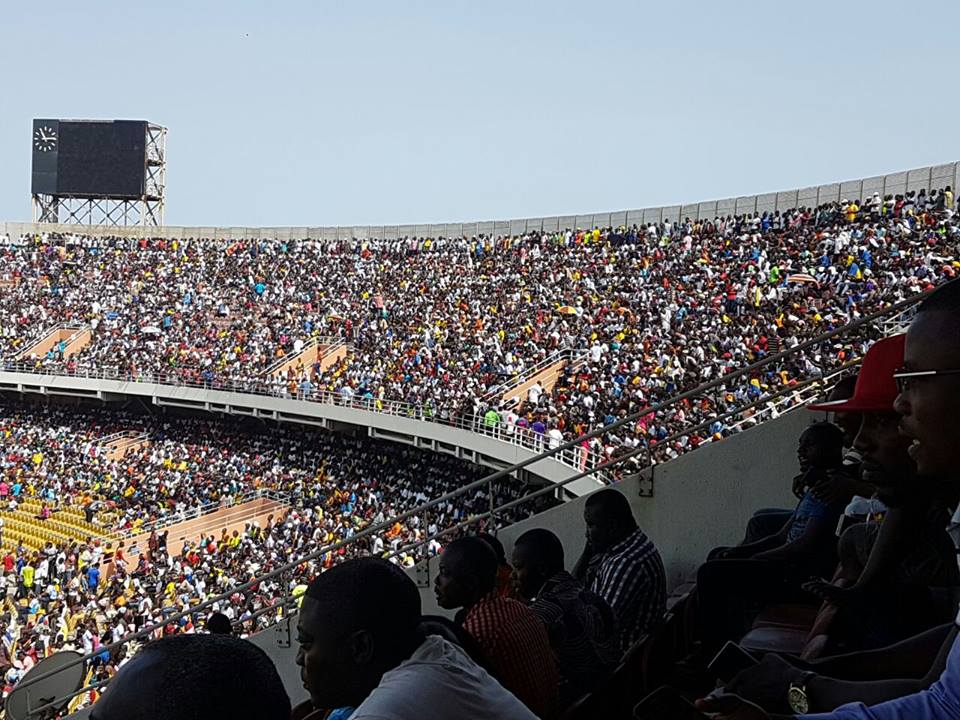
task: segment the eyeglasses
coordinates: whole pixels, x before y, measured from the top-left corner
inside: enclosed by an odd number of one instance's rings
[[[905,368],[901,368],[894,372],[893,377],[897,386],[898,392],[902,393],[910,387],[910,380],[917,378],[928,378],[937,376],[960,375],[960,369],[932,370],[911,371]]]

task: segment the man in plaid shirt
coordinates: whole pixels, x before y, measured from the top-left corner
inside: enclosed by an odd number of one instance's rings
[[[664,617],[666,601],[666,577],[661,557],[653,543],[637,525],[626,496],[614,489],[608,488],[593,493],[587,499],[584,510],[587,541],[582,555],[574,569],[574,576],[583,581],[586,586],[606,601],[614,611],[618,625],[620,650],[624,653],[641,637],[655,628]]]

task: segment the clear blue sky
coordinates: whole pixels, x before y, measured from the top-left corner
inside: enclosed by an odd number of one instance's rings
[[[0,28],[0,220],[29,220],[30,131],[33,117],[148,119],[168,126],[168,225],[341,225],[493,219],[623,209],[768,191],[845,179],[959,159],[956,119],[960,116],[956,51],[960,3],[746,2],[399,2],[216,2],[172,0],[149,3],[51,0],[8,4]]]

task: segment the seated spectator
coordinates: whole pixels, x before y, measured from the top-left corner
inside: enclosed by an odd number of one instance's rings
[[[215,612],[206,620],[205,627],[209,634],[228,635],[233,634],[233,628],[230,619],[224,614],[219,612]]]
[[[859,429],[860,418],[857,413],[840,411],[835,413],[834,421],[844,432],[843,446],[850,449],[844,457],[843,465],[840,471],[831,472],[816,490],[817,494],[836,491],[851,495],[858,491],[872,493],[872,488],[866,488],[858,484],[855,488],[843,488],[847,483],[856,482],[859,476],[859,457],[853,449],[853,441]],[[770,508],[763,508],[754,512],[747,525],[744,540],[739,544],[747,545],[777,533],[791,518],[794,511],[790,509]],[[853,397],[857,375],[849,375],[844,377],[834,385],[826,400],[830,403],[836,402]],[[793,491],[798,500],[802,498],[805,491],[806,475],[802,472],[793,480]],[[840,487],[828,487],[835,484]]]
[[[791,518],[778,533],[753,543],[712,552],[711,558],[698,569],[697,586],[700,628],[704,658],[717,651],[724,641],[737,638],[747,631],[753,615],[766,603],[802,600],[804,596],[800,585],[812,576],[831,575],[836,563],[835,528],[842,509],[840,504],[830,505],[814,497],[813,487],[833,469],[842,464],[842,430],[831,423],[816,423],[805,430],[800,439],[798,454],[807,489]]]
[[[637,525],[626,496],[614,489],[603,489],[589,495],[584,506],[584,520],[586,527],[586,544],[573,572],[574,576],[610,605],[616,618],[621,655],[659,624],[664,616],[666,603],[666,576],[661,556],[653,543]]]
[[[868,638],[857,638],[860,648],[887,644],[924,630],[936,621],[937,611],[931,603],[928,586],[955,586],[960,582],[952,544],[942,529],[949,521],[951,508],[958,498],[942,486],[917,475],[916,466],[908,454],[909,441],[898,434],[899,415],[892,409],[897,393],[893,375],[903,362],[904,335],[899,335],[876,342],[865,357],[854,397],[836,404],[814,405],[810,409],[833,409],[862,413],[862,425],[854,445],[863,458],[863,478],[878,488],[877,497],[888,509],[879,522],[861,522],[846,528],[839,541],[841,563],[837,579],[845,581],[841,585],[818,581],[806,584],[804,588],[845,608],[840,625],[871,629]]]
[[[495,536],[488,533],[481,533],[476,535],[489,544],[494,551],[498,561],[497,578],[497,590],[500,595],[504,597],[513,597],[515,592],[513,580],[513,571],[506,559],[505,550],[502,543]]]
[[[542,622],[520,601],[499,596],[496,587],[497,561],[494,552],[487,543],[477,537],[464,537],[450,543],[441,554],[435,588],[438,604],[445,609],[462,609],[457,618],[468,633],[475,638],[498,680],[540,718],[552,717],[556,709],[559,678],[546,630]]]
[[[561,678],[560,693],[561,704],[565,706],[586,692],[591,691],[614,670],[621,655],[613,612],[607,603],[564,569],[564,553],[562,543],[556,535],[547,529],[537,528],[526,532],[515,541],[512,556],[514,578],[520,597],[529,601],[529,608],[545,624]]]
[[[383,718],[421,720],[426,716],[440,720],[483,719],[533,720],[534,715],[460,648],[438,635],[424,636],[419,631],[421,619],[420,593],[413,582],[401,569],[383,559],[359,558],[337,565],[313,580],[303,600],[297,626],[299,649],[296,660],[313,704],[318,709],[356,707],[352,720],[379,720]]]
[[[207,720],[288,720],[291,709],[290,701],[274,665],[261,649],[244,640],[223,636],[181,634],[169,636],[149,643],[121,668],[92,710],[90,720],[184,720],[196,718]]]
[[[911,441],[909,452],[921,476],[960,490],[960,468],[955,451],[960,445],[960,337],[960,281],[944,285],[922,302],[907,334],[903,368],[896,375],[899,391],[894,408],[902,417],[899,424],[900,432]],[[924,720],[960,718],[960,644],[956,623],[915,637],[895,647],[872,653],[870,664],[858,658],[847,666],[861,681],[856,701],[821,714],[799,716],[819,720]],[[698,701],[698,706],[706,712],[719,712],[720,720],[765,720],[778,717],[732,693]],[[793,713],[809,712],[808,684],[813,694],[817,674],[809,670],[793,681],[795,689],[791,694]],[[960,508],[955,513],[947,531],[960,554]],[[877,675],[864,677],[862,673],[872,669]],[[938,679],[927,687],[932,677]]]

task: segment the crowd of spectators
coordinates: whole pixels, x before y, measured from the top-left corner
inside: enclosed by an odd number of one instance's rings
[[[40,498],[56,520],[58,510],[80,506],[111,540],[91,537],[35,548],[7,539],[3,549],[4,617],[8,689],[37,661],[57,649],[75,648],[86,653],[233,588],[322,547],[349,538],[370,524],[379,524],[483,476],[482,469],[455,458],[396,444],[288,426],[267,426],[259,422],[137,415],[107,410],[0,403],[0,490],[11,502]],[[249,592],[238,592],[215,607],[243,633],[254,632],[285,611],[273,605],[336,562],[359,553],[390,557],[393,562],[409,568],[422,553],[438,553],[441,542],[410,549],[416,542],[489,509],[486,489],[451,499],[338,553],[329,553]],[[268,491],[288,508],[266,518],[252,518],[241,531],[213,531],[187,539],[182,551],[173,547],[170,524],[246,498],[258,491]],[[119,430],[136,430],[146,441],[113,459],[101,441]],[[493,484],[497,506],[533,488],[510,477]],[[514,520],[555,501],[549,496],[515,507]],[[198,615],[170,625],[162,632],[191,631],[199,624]],[[130,648],[105,656],[103,672],[113,669]],[[139,547],[129,538],[140,535]]]
[[[323,393],[376,408],[392,400],[407,402],[424,419],[491,418],[493,426],[528,427],[557,441],[581,434],[931,287],[956,274],[957,226],[951,190],[736,218],[495,238],[243,242],[28,236],[0,245],[0,342],[7,362],[63,373],[103,372],[309,397]],[[44,548],[4,547],[8,686],[53,649],[75,648],[88,653],[319,548],[480,477],[479,470],[456,460],[362,439],[221,421],[2,405],[3,480],[14,496],[39,497],[53,509],[82,504],[106,531],[136,533],[147,522],[165,524],[260,489],[286,494],[291,511],[233,533],[198,537],[169,553],[166,533],[153,533],[145,547],[106,547],[94,540]],[[602,489],[585,504],[586,549],[570,575],[549,537],[516,543],[512,584],[498,584],[503,566],[490,542],[470,537],[423,549],[440,556],[439,605],[459,611],[448,641],[421,636],[418,593],[400,569],[418,557],[404,547],[489,507],[485,493],[437,507],[341,553],[326,555],[218,603],[215,609],[242,632],[251,632],[284,610],[271,604],[290,593],[302,599],[298,662],[317,708],[358,707],[354,717],[405,716],[425,698],[451,716],[552,717],[580,691],[596,688],[617,662],[658,628],[665,609],[666,581],[659,553],[634,520],[623,494]],[[822,498],[823,485],[804,474],[800,502],[780,531],[757,542],[716,551],[704,576],[701,653],[738,634],[762,586],[839,602],[830,582],[801,583],[798,577],[840,563],[838,581],[876,572],[871,548],[889,553],[904,526],[871,534],[856,548],[834,555],[822,531],[837,515],[838,494]],[[944,326],[907,344],[906,363],[918,378],[901,382],[893,416],[915,443],[899,449],[916,463],[919,476],[955,482],[955,420],[925,388],[957,372],[953,345],[936,341],[958,337],[956,285],[919,317]],[[878,339],[869,335],[812,349],[712,395],[645,418],[597,442],[604,452],[659,443],[673,431],[842,364]],[[932,687],[901,703],[918,717],[960,717],[954,628],[926,667]],[[804,435],[800,458],[837,486],[836,474],[867,471],[878,490],[882,454],[874,451],[857,471],[844,466],[841,429],[821,425]],[[537,388],[507,408],[485,399],[506,381],[561,349],[582,355],[550,393]],[[351,353],[330,370],[304,366],[277,378],[264,372],[317,337],[346,338]],[[68,358],[57,345],[41,357],[16,357],[52,327],[67,322],[90,326],[91,343]],[[739,720],[769,717],[762,709],[730,693],[703,699],[701,706]],[[106,457],[96,440],[124,428],[145,432],[149,440],[119,460]],[[685,435],[661,450],[666,458],[731,431],[719,420],[707,433]],[[865,410],[856,446],[867,448],[897,423],[870,421]],[[111,675],[138,647],[131,642],[101,656],[95,672]],[[888,515],[908,524],[943,514],[925,504],[902,519],[893,500]],[[188,615],[155,635],[198,632],[203,618]],[[904,716],[861,707],[850,706],[830,718]],[[529,489],[507,480],[496,489],[501,502]],[[751,682],[736,677],[728,689],[750,698]],[[795,667],[805,700],[813,670]],[[844,638],[877,643],[872,627]],[[848,689],[822,682],[831,701]],[[528,573],[533,566],[542,582],[533,596]],[[740,589],[733,608],[723,606],[731,586]],[[393,562],[350,559],[367,552]],[[586,670],[584,656],[606,668]],[[927,372],[929,357],[945,367]],[[929,714],[935,703],[952,714]]]
[[[324,395],[372,409],[403,401],[417,417],[449,422],[469,421],[550,435],[555,445],[823,333],[955,275],[958,231],[952,189],[936,190],[744,216],[494,237],[267,241],[28,235],[0,244],[0,353],[36,369],[69,373],[100,372],[311,397]],[[843,364],[875,338],[856,336],[809,349],[707,397],[691,399],[593,440],[592,449],[600,453],[646,445],[662,460],[734,431],[734,420],[719,418],[727,411]],[[550,393],[539,387],[503,403],[494,391],[561,350],[576,357]],[[349,355],[322,373],[318,362],[292,368],[285,377],[264,372],[318,337],[340,337],[349,343]],[[19,356],[52,327],[69,322],[91,327],[92,343],[66,358],[58,345],[40,357]],[[683,429],[712,419],[708,428],[686,434]]]

